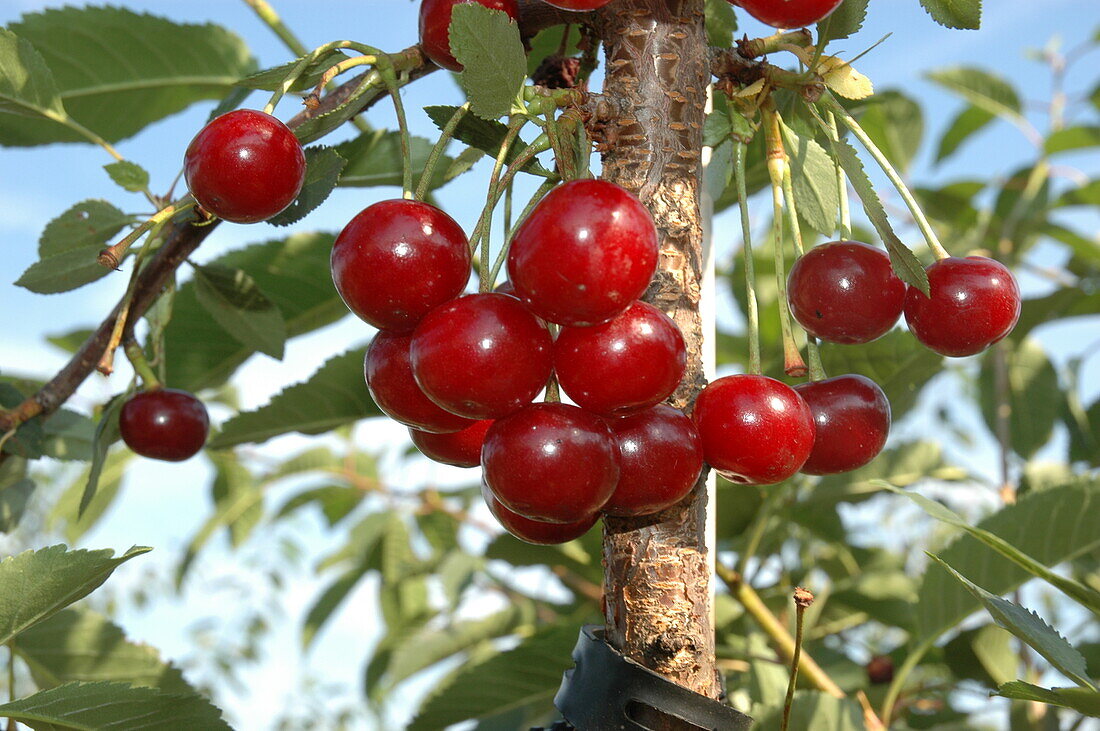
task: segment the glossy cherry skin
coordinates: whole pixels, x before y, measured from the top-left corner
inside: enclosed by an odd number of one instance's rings
[[[734,4],[744,8],[748,13],[761,22],[779,28],[799,28],[817,23],[829,15],[841,4],[843,0],[729,0]]]
[[[810,408],[815,422],[815,439],[812,452],[800,472],[813,475],[837,474],[850,471],[866,465],[881,452],[889,434],[891,422],[891,408],[888,400],[879,386],[871,380],[861,375],[844,375],[819,381],[800,384],[794,387]]]
[[[617,185],[604,181],[584,179],[571,181],[553,190],[543,198],[516,231],[510,246],[508,261],[509,278],[517,294],[539,316],[551,322],[569,326],[587,326],[605,322],[622,312],[645,291],[656,269],[658,252],[656,231],[650,214],[635,196]]]
[[[185,154],[184,173],[187,185],[193,197],[207,211],[227,221],[238,223],[252,223],[268,219],[282,211],[295,200],[304,182],[306,163],[301,145],[291,130],[278,119],[261,111],[242,109],[229,112],[214,119],[203,128],[190,143]]]
[[[815,427],[810,408],[794,389],[777,380],[759,375],[735,375],[721,378],[709,384],[698,396],[692,415],[701,438],[706,462],[730,481],[741,484],[771,484],[783,481],[794,474],[804,465],[813,448]]]
[[[481,420],[458,432],[444,434],[432,433],[411,428],[409,429],[411,440],[420,452],[435,462],[464,468],[477,467],[480,463],[480,454],[486,432],[493,422],[492,420]]]
[[[575,406],[559,403],[536,403],[495,422],[486,435],[481,457],[484,479],[494,496],[506,507],[522,516],[535,520],[560,523],[575,523],[584,520],[601,509],[613,493],[620,474],[618,447],[609,429],[602,419]]]
[[[417,382],[430,399],[450,412],[473,419],[493,419],[505,416],[528,404],[544,387],[552,371],[552,336],[517,298],[497,293],[485,293],[464,296],[439,307],[428,314],[414,332],[411,347],[413,371]]]
[[[452,12],[455,5],[470,2],[475,2],[488,8],[505,11],[514,21],[518,16],[518,5],[516,0],[422,0],[420,8],[419,21],[420,46],[425,55],[440,67],[453,71],[461,71],[463,67],[455,58],[451,52],[449,38],[449,29],[452,17]]]
[[[364,362],[364,373],[367,386],[376,404],[387,416],[402,424],[425,432],[442,433],[454,433],[472,426],[473,421],[451,413],[431,401],[424,393],[414,378],[410,356],[411,335],[379,332],[368,347]]]
[[[482,494],[490,511],[500,524],[515,537],[525,542],[537,545],[554,545],[564,543],[579,538],[588,532],[599,518],[598,512],[573,523],[551,523],[529,519],[512,511],[500,503],[482,482]]]
[[[587,11],[597,9],[609,4],[612,0],[544,0],[547,4],[561,9],[575,11]]]
[[[122,439],[136,453],[149,458],[173,462],[187,460],[201,450],[205,443],[209,428],[209,419],[206,409],[200,400],[188,392],[174,389],[157,389],[136,394],[123,405],[119,417],[119,426]]]
[[[959,357],[977,354],[1007,336],[1015,326],[1020,316],[1022,303],[1017,283],[1011,272],[1001,263],[985,257],[950,257],[936,262],[927,269],[931,296],[927,297],[916,288],[911,287],[906,297],[904,310],[906,321],[912,334],[929,349],[946,356]]]
[[[681,381],[686,363],[686,351],[682,335],[673,321],[656,307],[638,300],[623,313],[606,323],[591,327],[562,327],[554,344],[554,366],[561,387],[577,405],[602,415],[622,415],[648,408],[668,398]]]
[[[602,509],[605,514],[620,516],[640,516],[658,512],[677,503],[690,493],[699,478],[703,464],[702,444],[693,421],[678,410],[664,403],[650,409],[624,417],[608,419],[607,423],[616,441],[620,455],[620,477],[614,492]]]
[[[787,297],[792,314],[807,332],[823,340],[845,344],[866,343],[878,338],[891,329],[900,317],[906,294],[906,284],[893,272],[887,252],[865,244],[852,241],[837,241],[816,246],[796,261],[788,278]]]
[[[395,198],[373,204],[355,216],[345,227],[336,240],[331,255],[331,272],[336,287],[350,311],[378,329],[409,333],[429,311],[460,294],[469,279],[471,258],[466,237],[460,226],[442,210],[423,202]]]

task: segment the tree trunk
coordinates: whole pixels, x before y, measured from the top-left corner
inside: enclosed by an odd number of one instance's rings
[[[614,107],[629,110],[608,133],[602,177],[636,193],[652,214],[660,237],[660,264],[646,299],[668,313],[679,324],[687,345],[688,365],[684,380],[670,402],[681,409],[690,405],[705,383],[702,360],[703,337],[699,309],[703,261],[700,204],[702,131],[709,74],[703,0],[616,0],[598,15],[597,27],[606,49],[605,94]],[[640,519],[604,518],[605,614],[609,641],[625,655],[677,683],[710,698],[719,697],[710,606],[710,568],[705,541],[706,488],[702,477],[689,499],[655,516]]]

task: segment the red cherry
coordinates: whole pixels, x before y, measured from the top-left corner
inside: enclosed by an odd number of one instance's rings
[[[886,684],[891,682],[894,678],[895,670],[893,659],[887,655],[875,655],[868,663],[865,668],[870,684]]]
[[[510,246],[508,261],[509,278],[517,293],[539,317],[562,325],[583,326],[605,322],[623,311],[645,291],[656,269],[658,252],[656,231],[650,214],[635,196],[617,185],[604,181],[584,179],[572,181],[556,188],[543,198],[516,231]]]
[[[816,246],[795,262],[788,279],[788,302],[793,315],[807,332],[823,340],[846,344],[870,342],[889,331],[900,317],[907,287],[893,272],[888,255],[880,249],[855,241],[837,241]]]
[[[585,11],[597,9],[603,7],[611,2],[611,0],[544,0],[547,4],[561,9],[575,11]]]
[[[814,445],[809,458],[800,470],[804,473],[814,475],[836,474],[850,471],[867,464],[879,454],[886,443],[891,423],[891,411],[889,402],[881,388],[871,380],[861,375],[845,375],[820,381],[796,385],[795,389],[811,408],[816,428]]]
[[[481,420],[458,432],[443,434],[437,434],[410,428],[409,430],[412,441],[419,451],[433,461],[459,467],[477,467],[480,463],[480,452],[487,431],[493,422],[492,420]]]
[[[738,375],[721,378],[711,383],[699,394],[694,407],[693,417],[701,437],[706,461],[717,471],[731,481],[743,484],[770,484],[783,481],[798,471],[806,461],[813,447],[815,426],[810,408],[794,389],[774,379],[758,375]]]
[[[579,538],[589,531],[599,517],[598,512],[573,523],[551,523],[533,520],[524,517],[508,509],[495,498],[484,483],[482,483],[482,494],[492,514],[507,531],[520,540],[537,545],[552,545],[564,543]]]
[[[527,518],[558,523],[577,523],[596,513],[610,499],[619,477],[619,454],[612,434],[602,419],[577,407],[560,403],[540,403],[530,405],[494,424],[487,433],[481,455],[485,481],[496,498],[507,508]]]
[[[185,153],[184,172],[187,185],[193,197],[207,211],[227,221],[238,223],[253,223],[271,218],[283,210],[295,200],[303,185],[306,167],[303,150],[293,132],[278,119],[261,111],[242,109],[229,112],[209,122],[192,140]]]
[[[554,365],[561,387],[578,406],[603,415],[621,415],[648,408],[668,398],[680,382],[686,365],[686,349],[679,329],[667,315],[652,305],[637,301],[622,314],[604,324],[591,327],[562,327],[554,345]]]
[[[411,335],[406,335],[380,332],[374,338],[367,350],[364,365],[365,379],[370,393],[376,404],[386,415],[398,422],[425,432],[446,433],[458,432],[472,426],[474,422],[446,411],[428,398],[421,389],[414,378],[410,357]]]
[[[552,340],[550,334],[521,302],[511,296],[494,293],[466,295],[437,308],[427,315],[413,334],[411,348],[413,371],[417,382],[430,399],[450,412],[473,419],[489,419],[503,417],[529,403],[544,387],[552,369]]]
[[[331,256],[332,277],[338,291],[351,311],[370,324],[384,330],[409,333],[431,309],[461,294],[469,278],[471,258],[466,237],[459,225],[443,211],[426,203],[396,198],[372,204],[355,216],[336,239]]]
[[[636,516],[656,513],[678,502],[691,492],[699,477],[703,464],[703,453],[700,438],[692,421],[680,411],[668,405],[660,404],[651,409],[624,417],[606,420],[620,451],[620,478],[612,496],[602,509],[605,514],[620,516]]]
[[[460,71],[464,68],[455,58],[450,50],[449,30],[454,5],[475,2],[490,9],[501,10],[514,20],[518,18],[519,11],[516,0],[423,0],[420,7],[419,22],[419,33],[421,49],[428,58],[442,68],[454,71]]]
[[[841,4],[843,0],[729,0],[734,4],[744,8],[748,13],[761,22],[779,28],[799,28],[819,22],[829,15]]]
[[[201,450],[205,443],[209,427],[209,418],[203,403],[193,395],[185,391],[173,389],[157,389],[136,394],[123,405],[119,418],[119,426],[122,439],[136,453],[150,458],[168,461],[182,461],[188,459]]]
[[[984,257],[949,258],[936,262],[927,268],[931,297],[927,297],[915,287],[911,287],[906,297],[904,310],[907,323],[914,336],[929,349],[946,356],[959,357],[973,355],[1006,337],[1015,326],[1019,318],[1022,304],[1018,285],[1011,272],[999,262]]]

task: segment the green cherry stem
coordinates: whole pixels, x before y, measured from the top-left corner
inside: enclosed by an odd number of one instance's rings
[[[839,161],[834,161],[839,197],[839,220],[838,235],[841,240],[850,240],[852,236],[850,205],[846,175]],[[839,135],[833,111],[827,111],[826,116],[831,140],[835,143],[839,143]]]
[[[491,289],[490,231],[493,211],[503,192],[511,183],[512,177],[505,181],[501,181],[501,172],[504,168],[511,146],[525,123],[525,118],[517,116],[510,120],[507,133],[502,141],[490,178],[485,209],[475,231],[475,235],[471,237],[471,246],[477,247],[479,240],[481,247],[479,269],[480,286],[478,291],[487,292]]]
[[[189,194],[166,206],[141,224],[117,243],[101,251],[97,258],[98,263],[105,267],[116,270],[132,244],[148,231],[167,222],[177,213],[196,203]]]
[[[489,283],[490,289],[495,286],[499,274],[506,260],[511,241],[511,235],[519,224],[523,222],[534,207],[543,197],[561,181],[559,177],[555,176],[544,181],[538,188],[516,220],[515,227],[506,232],[505,243],[493,264],[489,277]],[[511,180],[508,185],[511,187]]]
[[[141,345],[131,336],[125,340],[124,351],[134,370],[141,379],[145,390],[154,390],[162,388],[162,384],[147,359]]]
[[[412,169],[410,136],[404,107],[393,63],[386,57],[381,57],[379,61],[385,58],[385,63],[379,63],[378,70],[382,79],[388,90],[393,102],[399,129],[403,171],[402,182],[403,198],[408,199],[413,199]]]
[[[455,111],[442,130],[440,137],[429,154],[416,189],[415,200],[423,200],[430,188],[438,162],[462,119],[470,108],[470,103],[466,102]]]
[[[756,292],[754,255],[752,246],[751,227],[747,200],[746,163],[747,146],[743,141],[733,140],[735,160],[734,170],[738,195],[742,230],[746,288],[746,312],[748,332],[749,362],[748,372],[756,376],[762,373],[760,342],[758,301]]]
[[[833,111],[840,120],[853,134],[870,154],[899,193],[912,214],[917,225],[937,259],[942,260],[950,257],[949,253],[945,250],[915,198],[897,171],[882,152],[854,118],[831,95],[827,94],[822,97],[826,109]]]

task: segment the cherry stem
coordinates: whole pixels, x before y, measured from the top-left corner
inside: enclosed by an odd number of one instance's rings
[[[150,365],[140,344],[131,336],[126,341],[124,345],[125,354],[136,372],[141,378],[145,390],[159,390],[163,385]]]
[[[510,121],[507,133],[502,141],[490,178],[486,205],[470,243],[472,247],[476,247],[480,239],[481,247],[479,270],[480,286],[478,291],[487,292],[491,289],[490,236],[492,213],[503,192],[511,183],[511,176],[503,183],[500,176],[510,149],[526,121],[525,118],[516,116]]]
[[[746,159],[747,147],[744,142],[733,139],[735,161],[734,170],[738,195],[742,229],[746,290],[746,311],[748,335],[749,359],[749,374],[758,375],[762,373],[760,343],[758,303],[755,280],[755,266],[752,242],[750,221],[747,198],[746,169]]]
[[[346,48],[371,57],[378,61],[385,60],[389,61],[389,57],[374,47],[348,40],[330,42],[318,47],[301,58],[281,84],[272,94],[263,110],[266,114],[273,114],[275,108],[284,95],[295,85],[312,64],[325,55],[333,51]],[[392,61],[389,65],[392,69]]]
[[[389,92],[393,102],[398,124],[402,157],[403,176],[402,181],[403,198],[413,200],[412,168],[410,136],[407,120],[393,63],[386,57],[380,57],[379,61],[385,58],[385,63],[379,63],[378,68],[381,77]]]
[[[841,240],[850,240],[852,236],[850,205],[846,175],[839,161],[834,161],[839,195],[839,216],[838,235]],[[839,143],[839,136],[834,113],[826,110],[826,118],[831,139],[834,144]]]
[[[794,599],[796,606],[796,628],[795,641],[789,681],[784,707],[781,727],[781,731],[787,731],[789,727],[790,717],[798,674],[803,639],[805,610],[812,604],[814,599],[813,594],[804,588],[799,587],[794,590]]]
[[[195,203],[189,194],[182,198],[166,206],[141,224],[117,243],[101,251],[97,258],[98,263],[105,267],[116,270],[132,244],[148,231],[167,222],[178,212]]]
[[[826,109],[833,111],[840,120],[853,134],[870,154],[896,189],[910,211],[919,229],[938,260],[949,258],[950,254],[945,250],[916,199],[897,171],[882,152],[854,118],[830,94],[822,97]]]
[[[292,53],[299,57],[305,55],[310,52],[297,37],[283,22],[281,18],[272,6],[265,0],[243,0],[256,14],[276,35]]]
[[[425,163],[415,194],[416,200],[423,200],[430,188],[438,162],[452,137],[458,125],[470,108],[470,103],[466,102],[455,111],[444,127],[438,140],[432,149]]]
[[[510,246],[512,233],[526,218],[541,199],[560,182],[560,178],[556,176],[546,180],[541,184],[518,217],[513,228],[506,232],[505,242],[494,263],[489,276],[489,283],[490,289],[494,286],[506,259]],[[512,184],[509,180],[509,190]]]

